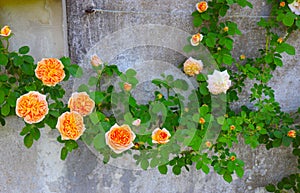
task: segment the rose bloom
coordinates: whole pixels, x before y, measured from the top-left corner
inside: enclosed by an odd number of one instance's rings
[[[292,138],[296,138],[296,131],[294,130],[290,130],[289,132],[288,130],[287,136]]]
[[[222,92],[226,94],[226,92],[229,88],[231,85],[231,80],[229,79],[230,77],[226,70],[222,72],[215,70],[214,71],[212,75],[208,75],[208,81],[207,79],[209,92],[216,95],[222,93]]]
[[[280,7],[285,7],[285,2],[283,1],[281,2],[280,3]]]
[[[72,93],[72,95],[68,102],[68,107],[69,107],[71,111],[75,111],[82,115],[83,116],[89,115],[92,112],[95,105],[95,103],[89,96],[86,92],[79,92],[81,93],[76,92],[74,93]]]
[[[49,86],[55,86],[55,85],[63,80],[65,76],[65,73],[63,69],[64,67],[61,61],[55,58],[45,58],[40,61],[39,61],[35,70],[35,73],[36,77],[42,81],[44,85]]]
[[[123,86],[124,90],[126,91],[130,91],[132,89],[132,85],[129,83],[125,82]]]
[[[281,37],[277,39],[277,41],[280,45],[283,41],[283,38]]]
[[[228,32],[229,28],[228,26],[227,26],[223,28],[224,32]]]
[[[300,15],[300,0],[295,0],[293,3],[289,4],[288,5],[291,11],[295,13],[296,15]]]
[[[141,122],[141,120],[139,119],[137,119],[133,121],[132,124],[132,125],[136,126],[140,126]]]
[[[85,129],[83,118],[80,114],[74,111],[72,112],[66,112],[61,115],[58,119],[58,121],[56,127],[60,133],[61,135],[62,140],[67,140],[71,139],[72,140],[76,140],[82,135],[86,128]]]
[[[206,11],[208,7],[208,3],[206,1],[202,1],[196,4],[196,8],[199,13],[205,12]]]
[[[231,156],[230,159],[231,161],[235,161],[236,159],[236,157],[235,156]]]
[[[125,124],[120,126],[116,123],[116,124],[112,126],[108,132],[106,132],[105,137],[106,143],[114,152],[118,154],[129,149],[134,146],[133,142],[136,136],[132,131],[130,127],[129,126]]]
[[[199,33],[198,33],[196,34],[195,34],[192,36],[190,41],[192,46],[198,46],[201,41],[202,41],[203,37],[203,35]]]
[[[97,55],[93,55],[91,58],[91,62],[92,66],[97,67],[103,64],[103,62]]]
[[[212,145],[210,141],[206,141],[205,143],[206,147],[210,148]]]
[[[4,37],[8,37],[11,33],[11,30],[9,26],[5,26],[1,29],[0,34],[0,35]]]
[[[201,72],[203,68],[203,64],[201,60],[197,60],[191,57],[190,57],[185,61],[183,69],[186,74],[190,76],[193,76],[200,73]]]
[[[171,135],[168,130],[164,129],[166,128],[160,129],[161,128],[156,128],[152,133],[152,143],[165,144],[168,142],[169,142],[169,137],[170,139]]]
[[[46,100],[46,96],[41,94],[38,92],[34,91],[30,91],[30,92],[19,97],[16,102],[16,111],[15,109],[17,116],[18,116],[25,119],[24,120],[25,122],[30,124],[35,123],[37,123],[43,120],[44,118],[48,113],[48,104]]]

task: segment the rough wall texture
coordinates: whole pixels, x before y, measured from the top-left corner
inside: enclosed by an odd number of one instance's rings
[[[0,128],[0,142],[1,146],[0,157],[0,192],[18,192],[95,193],[117,192],[128,193],[180,193],[184,192],[193,193],[205,192],[210,193],[263,193],[265,184],[277,181],[288,174],[294,172],[296,161],[292,156],[289,148],[283,148],[267,151],[262,147],[252,150],[247,146],[234,147],[238,155],[246,162],[245,175],[242,179],[237,178],[230,184],[224,182],[222,178],[213,172],[207,175],[193,169],[189,172],[184,172],[179,176],[169,175],[160,175],[156,169],[146,171],[124,168],[124,162],[130,162],[130,159],[122,159],[106,165],[102,164],[101,156],[94,152],[84,144],[80,142],[80,149],[72,153],[64,162],[59,160],[60,145],[56,143],[57,131],[44,128],[41,140],[28,150],[22,145],[22,139],[18,134],[23,124],[16,117],[7,119],[8,125]],[[122,1],[112,0],[93,1],[89,0],[75,1],[67,0],[68,28],[68,39],[71,59],[85,67],[90,64],[86,59],[90,54],[97,53],[107,61],[115,63],[123,70],[134,65],[145,65],[147,61],[153,60],[176,65],[184,60],[185,55],[177,49],[184,47],[185,42],[175,39],[177,44],[161,46],[160,42],[166,39],[155,34],[150,38],[158,41],[141,40],[133,33],[119,34],[114,32],[143,25],[152,26],[150,25],[169,26],[161,29],[167,30],[170,26],[176,32],[194,33],[196,30],[191,27],[191,19],[190,14],[194,9],[195,1],[189,0],[174,1],[170,0],[151,1],[141,0],[126,0]],[[13,47],[16,48],[20,45],[30,45],[32,49],[32,54],[38,59],[49,56],[59,57],[63,55],[63,40],[61,8],[62,4],[59,0],[27,1],[16,0],[10,1],[0,0],[0,24],[10,24],[16,35],[13,41]],[[238,38],[235,50],[236,57],[242,54],[254,56],[257,52],[255,47],[262,45],[263,38],[262,31],[255,25],[260,16],[267,16],[268,8],[263,1],[252,1],[254,9],[243,9],[235,8],[227,15],[238,23],[244,35]],[[285,110],[293,110],[300,105],[300,98],[297,90],[300,84],[300,64],[295,58],[299,58],[299,46],[296,57],[285,56],[285,67],[276,71],[272,84],[276,90],[276,97],[282,103]],[[102,13],[98,12],[87,15],[84,10],[93,7],[109,10]],[[108,47],[107,42],[115,43],[118,49],[112,50],[107,54],[104,50]],[[290,42],[294,45],[299,45],[299,35],[294,35]],[[152,34],[147,34],[147,39]]]

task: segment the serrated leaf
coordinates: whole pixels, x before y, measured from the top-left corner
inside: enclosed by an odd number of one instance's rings
[[[235,171],[238,177],[241,178],[243,177],[244,173],[244,169],[241,167],[235,167]]]
[[[227,182],[229,183],[232,182],[232,178],[231,174],[227,173],[226,172],[223,176],[223,179]]]
[[[81,67],[77,65],[70,65],[68,68],[68,70],[72,76],[77,77],[75,78],[79,78],[83,75],[83,71]]]
[[[202,171],[206,174],[208,174],[210,171],[210,169],[207,165],[203,164],[202,165]]]
[[[34,128],[30,130],[30,134],[32,135],[33,139],[37,141],[40,137],[40,130],[38,128],[34,127]]]

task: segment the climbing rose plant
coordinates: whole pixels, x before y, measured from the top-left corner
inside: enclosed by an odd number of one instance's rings
[[[65,160],[68,154],[78,147],[77,140],[82,140],[102,154],[104,163],[108,163],[110,159],[131,152],[137,164],[143,169],[158,167],[159,172],[165,175],[170,167],[174,174],[179,175],[183,169],[189,170],[193,166],[207,174],[212,169],[228,182],[232,182],[232,175],[236,174],[239,178],[244,175],[244,162],[231,149],[234,144],[241,143],[239,138],[244,137],[244,142],[254,148],[263,145],[268,149],[284,146],[292,148],[300,164],[300,140],[298,119],[300,111],[289,113],[282,111],[280,105],[275,99],[274,90],[267,84],[273,77],[272,72],[283,65],[282,54],[295,55],[295,48],[287,42],[291,34],[300,32],[300,0],[267,0],[272,6],[269,18],[261,18],[257,25],[265,29],[265,47],[259,49],[259,55],[255,58],[248,57],[243,54],[237,59],[232,56],[234,41],[233,37],[241,34],[237,24],[224,17],[231,6],[237,4],[242,7],[252,7],[251,3],[246,0],[214,0],[195,2],[195,10],[192,15],[196,33],[188,38],[187,44],[183,49],[186,53],[200,51],[199,47],[204,46],[211,54],[217,65],[217,69],[208,70],[209,66],[201,57],[189,57],[180,67],[186,76],[195,80],[197,88],[187,96],[171,93],[172,89],[186,91],[190,87],[184,80],[176,79],[171,75],[162,74],[161,78],[151,81],[158,88],[154,92],[155,98],[146,104],[138,104],[132,93],[138,83],[136,70],[129,69],[125,72],[120,72],[117,66],[105,63],[96,55],[91,56],[91,66],[95,73],[89,77],[87,84],[82,84],[71,96],[66,104],[62,99],[65,95],[65,90],[61,85],[61,81],[68,81],[70,77],[80,78],[84,72],[78,65],[72,64],[69,58],[44,58],[35,64],[27,46],[22,47],[17,51],[9,51],[9,39],[14,35],[8,25],[1,28],[0,61],[1,68],[0,79],[0,104],[1,110],[0,121],[3,126],[7,116],[16,115],[24,121],[24,127],[20,132],[26,147],[31,147],[34,141],[40,139],[40,129],[47,125],[53,129],[57,129],[60,134],[57,139],[62,144],[61,159]],[[276,185],[268,184],[265,189],[270,192],[280,192],[284,189],[300,192],[300,173],[295,173],[285,178]],[[242,106],[238,109],[233,109],[231,104],[239,100],[239,94],[250,86],[251,94],[248,99],[255,107]],[[212,101],[217,97],[224,104],[225,114],[218,115]],[[120,107],[126,100],[129,106],[123,109],[122,120],[114,109]],[[211,136],[211,127],[219,129],[216,138]],[[245,86],[245,80],[252,80],[252,84]]]

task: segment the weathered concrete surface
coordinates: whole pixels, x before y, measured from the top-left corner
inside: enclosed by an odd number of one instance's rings
[[[252,151],[248,146],[240,145],[234,149],[239,157],[246,161],[245,176],[241,179],[235,178],[231,184],[226,183],[222,178],[213,172],[207,175],[193,169],[189,172],[184,171],[179,177],[172,174],[162,175],[155,169],[147,171],[126,169],[121,167],[117,167],[117,163],[104,165],[98,155],[91,152],[84,143],[80,143],[80,149],[70,154],[66,161],[59,161],[59,153],[61,145],[56,142],[58,131],[45,128],[42,132],[41,140],[28,150],[23,146],[22,138],[18,135],[23,125],[17,117],[7,119],[8,125],[0,128],[0,143],[2,148],[0,152],[0,193],[34,192],[81,193],[85,192],[90,193],[114,193],[118,192],[127,193],[180,193],[184,192],[191,193],[219,193],[223,192],[234,193],[261,193],[266,192],[262,187],[271,182],[275,182],[290,173],[295,172],[296,161],[288,148],[283,148],[266,151],[263,146]],[[174,1],[170,0],[158,1],[127,0],[121,1],[110,0],[96,1],[89,0],[79,1],[69,1],[67,3],[70,55],[74,61],[84,66],[89,65],[82,62],[93,46],[101,44],[103,39],[113,33],[126,27],[147,24],[156,24],[174,27],[189,33],[197,32],[192,28],[190,14],[194,9],[195,1],[190,0],[182,1]],[[7,1],[0,0],[0,24],[10,24],[16,35],[13,39],[13,47],[16,48],[21,45],[30,45],[36,59],[49,56],[60,57],[64,52],[62,25],[61,2],[57,0],[29,1],[25,4],[20,0]],[[238,22],[244,35],[236,39],[235,56],[242,54],[253,56],[257,53],[255,47],[262,45],[263,40],[262,31],[254,24],[259,20],[259,16],[263,16],[268,13],[263,1],[253,1],[254,9],[247,8],[242,11],[238,8],[233,9],[228,16]],[[276,96],[286,110],[293,110],[300,105],[298,89],[300,68],[299,61],[299,47],[297,47],[297,57],[284,56],[285,67],[274,72],[273,84],[276,89]],[[124,69],[137,63],[143,66],[143,61],[156,60],[176,65],[184,60],[184,55],[174,49],[152,45],[147,46],[135,47],[123,50],[110,61],[115,63]],[[83,11],[91,6],[112,11],[102,13],[98,12],[88,15]],[[290,41],[293,45],[299,45],[299,35],[293,35]],[[125,33],[120,39],[128,39]],[[95,52],[101,54],[101,49]]]

